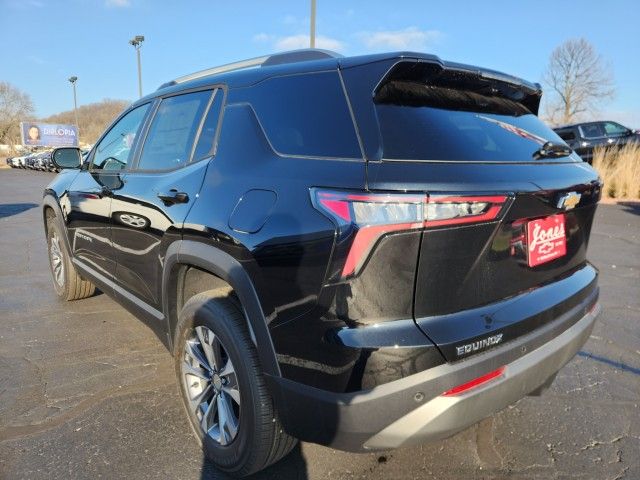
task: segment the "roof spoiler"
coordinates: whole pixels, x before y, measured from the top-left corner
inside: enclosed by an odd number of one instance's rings
[[[520,78],[496,71],[452,62],[446,62],[434,56],[414,57],[406,57],[401,54],[380,80],[374,90],[374,96],[386,85],[392,82],[403,82],[456,89],[469,89],[493,96],[498,96],[519,103],[532,113],[537,115],[542,94],[541,84],[529,82]]]

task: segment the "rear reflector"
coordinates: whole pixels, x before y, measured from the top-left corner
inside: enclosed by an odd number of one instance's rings
[[[418,194],[360,193],[315,189],[311,190],[312,204],[332,219],[337,225],[340,234],[347,231],[355,234],[342,271],[342,277],[354,275],[363,264],[378,240],[387,233],[418,229],[484,222],[495,220],[503,209],[508,197],[504,195],[459,195],[455,196]]]
[[[444,392],[441,396],[453,396],[462,394],[480,386],[497,378],[501,377],[506,369],[507,367],[503,366],[491,372],[472,380],[468,382],[457,386],[451,389]]]

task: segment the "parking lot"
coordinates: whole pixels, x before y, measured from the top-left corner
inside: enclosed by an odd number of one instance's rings
[[[177,394],[171,357],[151,331],[104,294],[73,303],[58,302],[51,284],[39,204],[43,187],[53,178],[53,174],[16,170],[0,170],[0,433],[0,479],[105,478],[226,478],[206,463],[192,435]],[[599,206],[589,249],[592,262],[600,269],[602,315],[584,349],[559,374],[551,389],[540,397],[530,397],[447,440],[423,446],[373,454],[350,454],[304,443],[289,456],[260,474],[258,478],[311,478],[529,479],[570,478],[599,479],[640,479],[640,206]]]

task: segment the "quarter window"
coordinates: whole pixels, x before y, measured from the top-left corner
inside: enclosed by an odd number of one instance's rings
[[[317,157],[352,158],[362,158],[352,119],[340,80],[337,72],[320,72],[270,78],[249,90],[248,99],[254,108],[270,142],[278,153],[286,155]]]
[[[121,170],[126,168],[129,163],[139,131],[150,104],[144,104],[132,110],[120,119],[109,131],[97,145],[91,167],[92,170]]]
[[[189,162],[195,137],[199,129],[203,114],[209,102],[212,92],[208,90],[165,98],[161,102],[150,126],[143,148],[138,165],[139,170],[169,170],[183,166]]]

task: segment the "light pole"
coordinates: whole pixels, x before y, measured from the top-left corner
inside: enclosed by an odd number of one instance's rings
[[[79,127],[77,109],[76,83],[79,77],[75,76],[71,76],[68,80],[72,85],[73,86],[74,108],[74,113],[76,126],[79,132]]]
[[[311,4],[310,25],[310,48],[315,48],[315,40],[316,32],[315,34],[316,26],[316,0],[311,0]]]
[[[137,57],[138,72],[138,76],[139,96],[142,97],[142,86],[141,69],[141,65],[140,50],[142,43],[145,39],[145,37],[141,35],[137,35],[128,42],[136,49]]]

